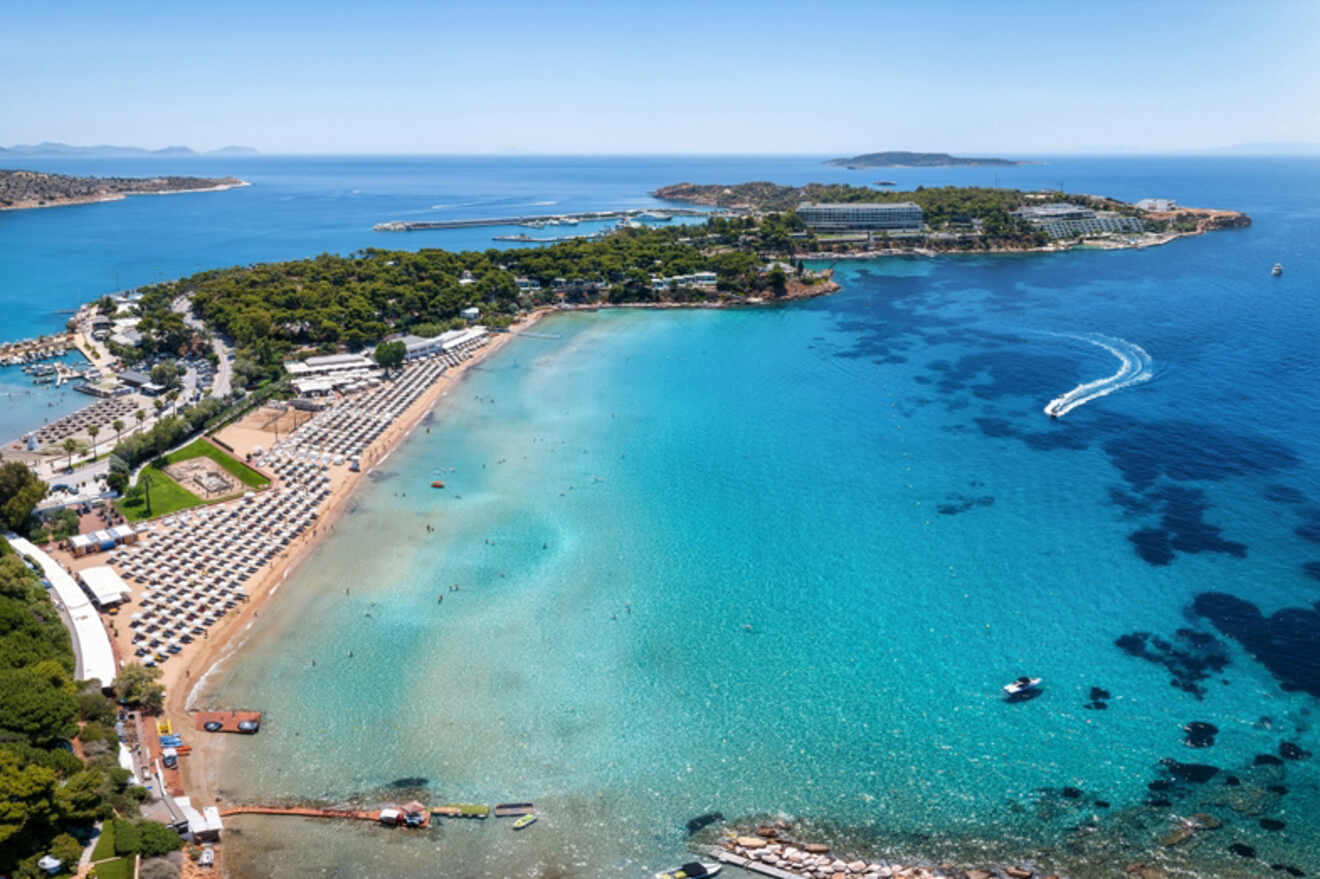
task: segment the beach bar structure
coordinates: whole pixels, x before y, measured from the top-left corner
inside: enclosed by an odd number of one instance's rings
[[[127,601],[131,593],[129,587],[111,567],[103,565],[83,569],[80,574],[83,584],[95,604],[102,609]]]
[[[484,343],[489,330],[479,325],[461,330],[451,330],[434,337],[421,337],[414,335],[405,336],[401,339],[406,347],[406,360],[413,360],[441,354],[464,354]]]
[[[323,377],[354,370],[374,370],[378,365],[371,358],[361,354],[337,354],[324,356],[311,357],[301,361],[285,361],[283,365],[286,372],[295,378]]]
[[[98,552],[109,550],[121,545],[131,545],[137,542],[138,537],[131,525],[123,524],[88,534],[75,535],[69,539],[69,548],[76,557],[86,556]]]

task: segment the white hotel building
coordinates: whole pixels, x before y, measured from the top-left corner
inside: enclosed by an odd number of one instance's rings
[[[848,229],[920,229],[924,223],[924,214],[920,206],[911,202],[896,203],[802,203],[796,210],[797,216],[813,229],[839,230]]]

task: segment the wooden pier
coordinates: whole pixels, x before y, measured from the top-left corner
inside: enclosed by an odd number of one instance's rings
[[[327,809],[308,807],[291,807],[252,805],[237,805],[220,809],[220,816],[225,817],[236,815],[265,815],[347,820],[362,820],[380,823],[382,810],[365,810]],[[418,827],[423,828],[429,827],[431,816],[426,810],[421,810],[422,822]]]
[[[238,728],[238,723],[251,721],[260,724],[262,717],[262,713],[257,711],[232,710],[230,711],[206,711],[198,712],[193,715],[194,723],[194,729],[198,731],[205,731],[205,724],[209,722],[218,722],[222,724],[221,729],[216,732],[251,734]]]

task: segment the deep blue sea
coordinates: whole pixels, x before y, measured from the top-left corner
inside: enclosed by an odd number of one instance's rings
[[[786,811],[870,857],[1032,861],[1073,876],[1113,876],[1137,860],[1183,875],[1238,877],[1320,872],[1320,605],[1320,404],[1315,401],[1320,160],[1071,158],[1015,168],[848,172],[809,158],[270,158],[173,162],[41,162],[40,169],[79,173],[233,173],[255,184],[242,190],[0,214],[4,336],[21,336],[63,323],[50,313],[107,290],[213,266],[377,246],[491,247],[490,231],[373,233],[380,220],[640,206],[663,183],[896,179],[901,186],[965,183],[1037,186],[1247,211],[1254,225],[1139,251],[839,262],[836,296],[761,310],[556,315],[473,371],[364,485],[333,536],[281,586],[276,600],[198,698],[268,712],[261,735],[227,741],[218,786],[228,800],[388,798],[418,788],[430,801],[535,799],[542,821],[520,835],[499,823],[449,823],[420,837],[366,828],[245,820],[232,863],[243,876],[642,876],[683,859],[688,818],[717,809],[731,820]],[[1224,823],[1177,846],[1158,842],[1183,818],[1203,811]],[[1008,705],[998,687],[1025,672],[1045,678],[1040,698]],[[1042,412],[1053,398],[1100,381],[1057,421]],[[1205,748],[1185,743],[1192,722],[1218,728]],[[1129,363],[1146,381],[1102,383]]]

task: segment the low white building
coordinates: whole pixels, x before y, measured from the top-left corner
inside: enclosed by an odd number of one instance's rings
[[[104,608],[121,603],[130,597],[131,591],[121,577],[110,566],[97,566],[84,569],[79,573],[84,586],[98,608]]]
[[[337,354],[324,356],[310,357],[302,361],[285,361],[283,365],[287,373],[296,378],[330,375],[341,372],[376,368],[376,364],[371,358],[361,354]]]

